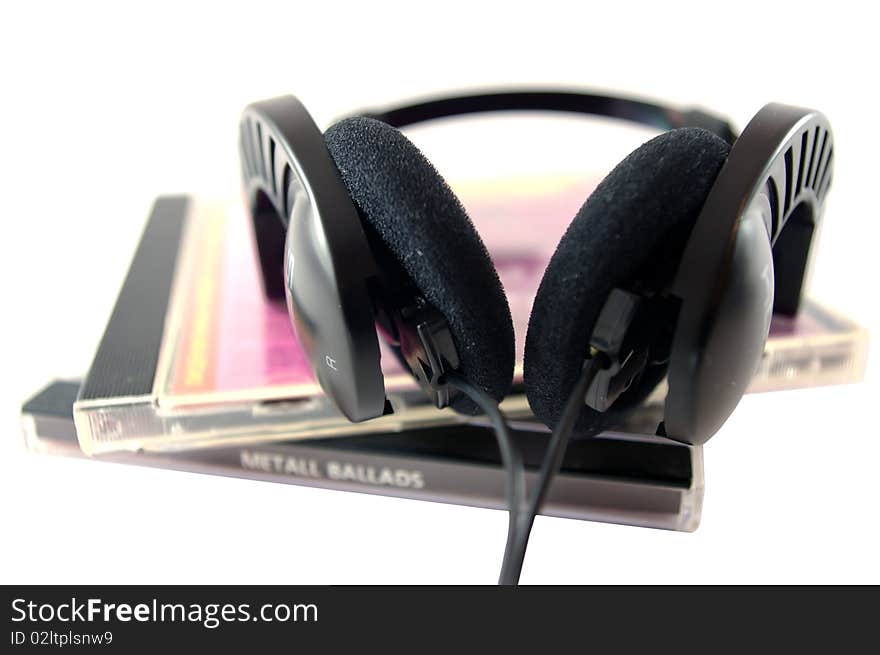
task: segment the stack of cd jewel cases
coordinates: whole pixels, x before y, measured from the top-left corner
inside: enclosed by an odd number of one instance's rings
[[[389,352],[381,358],[393,414],[361,424],[350,424],[322,394],[293,335],[285,307],[265,300],[260,284],[254,246],[247,219],[240,205],[179,196],[157,198],[90,369],[82,381],[55,381],[23,405],[23,425],[27,446],[35,451],[125,463],[485,507],[503,507],[504,476],[493,432],[484,420],[434,408]],[[662,387],[627,423],[597,437],[572,442],[542,512],[549,515],[689,531],[699,524],[703,485],[702,450],[655,436],[665,395]],[[492,255],[511,305],[520,362],[531,302],[545,266],[569,220],[593,186],[592,179],[554,179],[456,186]],[[775,316],[762,365],[749,390],[756,392],[859,381],[864,373],[868,337],[864,330],[807,300],[797,317]],[[532,419],[522,388],[522,370],[517,366],[513,390],[502,405],[533,480],[548,439],[548,430]]]

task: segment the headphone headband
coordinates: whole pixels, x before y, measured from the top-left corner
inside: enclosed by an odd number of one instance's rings
[[[504,111],[542,111],[567,112],[621,119],[664,130],[669,130],[684,127],[699,127],[711,131],[729,143],[737,137],[734,129],[726,119],[696,108],[680,109],[667,105],[622,97],[585,92],[549,90],[514,90],[483,93],[433,97],[402,105],[393,105],[383,108],[362,110],[351,115],[373,118],[399,128],[431,120],[477,113]]]

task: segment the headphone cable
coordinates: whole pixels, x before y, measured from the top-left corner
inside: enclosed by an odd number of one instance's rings
[[[471,384],[457,372],[451,372],[445,375],[449,384],[466,395],[485,412],[494,429],[501,454],[502,463],[506,470],[505,496],[509,514],[507,538],[498,585],[518,585],[531,530],[537,514],[540,510],[552,481],[561,466],[565,451],[583,406],[586,392],[596,375],[606,365],[607,359],[599,353],[585,361],[578,379],[567,401],[559,421],[552,434],[549,446],[541,467],[536,485],[527,508],[525,503],[527,491],[525,480],[525,470],[521,455],[510,437],[508,425],[496,402],[487,394]]]
[[[596,375],[606,364],[606,358],[599,353],[585,361],[578,379],[567,401],[559,421],[552,434],[549,447],[542,464],[538,479],[526,512],[519,514],[521,523],[515,528],[516,538],[510,558],[505,557],[505,568],[508,577],[501,584],[518,584],[531,531],[537,514],[541,508],[552,480],[561,467],[565,451],[575,426],[576,421],[582,410],[586,392]]]
[[[496,401],[483,391],[474,386],[458,373],[453,371],[446,374],[448,384],[462,392],[483,410],[493,427],[501,455],[502,464],[506,470],[505,491],[505,499],[509,514],[508,530],[501,571],[498,584],[504,585],[517,584],[515,579],[511,581],[509,569],[517,539],[518,526],[521,522],[521,512],[525,509],[526,491],[524,465],[520,454],[510,436],[508,425]]]

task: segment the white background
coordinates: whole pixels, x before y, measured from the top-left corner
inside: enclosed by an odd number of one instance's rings
[[[500,512],[31,455],[20,446],[19,404],[51,378],[80,376],[87,367],[154,195],[175,190],[235,198],[238,186],[235,138],[238,113],[247,102],[287,92],[299,94],[321,124],[352,108],[453,88],[522,84],[587,85],[721,110],[742,126],[764,102],[775,100],[820,108],[836,128],[836,171],[810,294],[874,328],[878,328],[877,63],[876,19],[865,14],[870,3],[647,3],[638,7],[623,3],[334,3],[315,0],[307,3],[149,3],[137,10],[120,3],[5,4],[0,17],[0,130],[2,357],[0,383],[0,582],[201,583],[492,583],[496,576],[507,523]],[[880,582],[877,465],[880,455],[876,364],[864,385],[750,396],[706,449],[707,488],[702,526],[694,535],[542,518],[536,522],[523,582]],[[597,155],[607,169],[633,145],[608,138],[565,121],[548,127],[546,137],[524,140],[492,130],[430,141],[439,169],[457,154],[464,175],[506,173],[509,166],[570,162]]]

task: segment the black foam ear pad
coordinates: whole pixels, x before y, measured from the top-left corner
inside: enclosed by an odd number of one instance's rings
[[[499,279],[488,253],[459,200],[428,160],[401,132],[383,123],[369,118],[349,118],[334,125],[325,132],[325,142],[347,188],[365,223],[365,229],[374,231],[395,257],[421,294],[446,318],[459,355],[461,373],[473,384],[500,401],[511,386],[514,366],[514,333],[509,307]],[[477,413],[478,409],[467,397],[459,396],[452,403],[452,408],[464,413]]]
[[[669,131],[645,143],[621,162],[594,191],[576,215],[549,262],[532,307],[525,347],[524,378],[528,400],[535,415],[551,428],[556,425],[586,357],[595,321],[613,287],[626,287],[638,280],[670,278],[675,273],[683,248],[709,192],[729,152],[729,145],[713,133],[695,127]],[[604,414],[585,406],[575,425],[575,434],[594,434],[620,420],[621,413],[642,401],[665,375],[665,366],[653,366]]]

